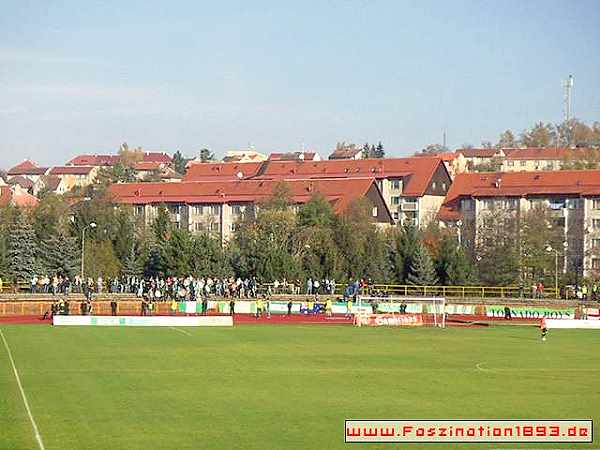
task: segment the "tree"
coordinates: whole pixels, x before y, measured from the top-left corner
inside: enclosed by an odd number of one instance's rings
[[[528,147],[550,147],[555,145],[557,141],[557,134],[553,125],[549,123],[545,124],[542,122],[538,122],[529,130],[524,130],[521,134],[520,141],[523,146]]]
[[[131,277],[135,276],[139,276],[144,272],[143,263],[141,260],[140,256],[136,250],[136,246],[132,244],[129,253],[122,263],[122,275]]]
[[[458,244],[456,240],[453,236],[447,234],[442,237],[438,254],[436,261],[436,271],[441,284],[453,286],[460,285],[466,285],[472,283],[474,278],[474,268],[469,260],[466,256],[463,249]]]
[[[300,207],[298,214],[298,223],[300,227],[331,227],[335,221],[335,214],[331,205],[321,193],[317,192],[312,194],[310,200]]]
[[[213,152],[212,152],[207,148],[202,148],[199,153],[199,157],[201,162],[210,162],[215,160],[215,156]]]
[[[547,208],[541,206],[532,208],[524,214],[520,222],[519,236],[520,254],[520,262],[523,282],[536,283],[540,281],[552,282],[555,268],[555,262],[554,253],[547,250],[548,248],[563,251],[564,227],[561,223],[553,218]],[[559,262],[564,261],[560,258]]]
[[[144,157],[144,153],[141,147],[134,149],[129,149],[127,143],[123,143],[120,147],[118,152],[119,158],[119,164],[126,168],[131,168],[138,162],[143,161]]]
[[[580,149],[576,149],[568,151],[566,156],[561,162],[560,170],[591,170],[600,168],[600,155],[599,150],[589,148],[584,150]],[[583,155],[574,152],[579,151],[583,151]]]
[[[447,147],[440,144],[430,144],[423,148],[420,153],[423,154],[434,154],[448,152],[449,150]]]
[[[220,239],[212,237],[209,233],[201,233],[192,237],[192,241],[191,258],[189,263],[190,267],[190,273],[198,277],[227,277],[233,274],[229,263],[227,254],[221,243]]]
[[[119,162],[112,166],[102,168],[98,171],[97,182],[101,184],[108,185],[116,183],[128,183],[137,181],[136,171],[132,167],[121,162]]]
[[[294,212],[289,207],[289,187],[284,183],[279,183],[275,188],[271,197],[265,200],[257,211],[248,211],[244,214],[244,218],[238,225],[231,245],[232,263],[236,272],[242,276],[247,277],[255,276],[260,280],[272,281],[276,279],[292,279],[298,276],[300,270],[299,257],[293,252],[297,227],[297,218]]]
[[[86,237],[85,250],[85,257],[84,276],[93,278],[104,277],[115,277],[121,272],[121,265],[115,254],[111,240],[101,240],[99,241],[92,239],[88,241]]]
[[[517,222],[512,212],[491,205],[486,211],[482,211],[481,217],[477,226],[477,234],[475,246],[475,257],[477,261],[478,275],[479,280],[487,285],[498,286],[503,286],[515,283],[519,277],[519,260],[517,242]]]
[[[383,145],[381,141],[379,141],[372,155],[373,158],[384,158],[385,156],[385,151]]]
[[[391,247],[389,252],[392,268],[396,281],[400,284],[406,283],[416,249],[420,241],[420,234],[418,229],[414,225],[406,224],[400,227],[395,229],[390,232],[389,242]]]
[[[409,274],[408,275],[408,282],[415,285],[428,286],[434,285],[438,283],[436,272],[433,261],[426,247],[421,243],[419,243],[416,248],[413,256]]]
[[[50,236],[40,242],[40,260],[45,273],[49,275],[55,275],[55,274],[72,278],[77,274],[80,262],[80,257],[76,238],[71,236],[65,226],[63,225],[57,228]]]
[[[498,143],[496,145],[497,148],[514,148],[518,146],[518,143],[514,135],[511,130],[506,130],[500,135]]]
[[[38,268],[36,246],[35,232],[25,213],[21,212],[17,212],[13,225],[11,226],[7,244],[8,250],[7,254],[8,264],[7,270],[10,280],[16,283],[29,281],[36,273]]]
[[[184,158],[180,151],[178,149],[173,155],[172,161],[173,167],[173,168],[177,173],[181,175],[185,175],[186,171],[186,166],[189,160],[189,159]]]

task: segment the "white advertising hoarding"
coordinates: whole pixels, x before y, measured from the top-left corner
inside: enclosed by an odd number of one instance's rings
[[[88,316],[70,315],[68,316],[56,315],[53,318],[53,325],[62,326],[145,326],[190,327],[213,326],[233,326],[233,320],[231,316],[131,316]]]

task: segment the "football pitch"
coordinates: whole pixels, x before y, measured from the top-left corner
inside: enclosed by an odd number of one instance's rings
[[[547,342],[541,343],[537,327],[507,326],[470,329],[457,328],[439,329],[356,328],[348,326],[250,325],[227,328],[154,328],[52,327],[44,325],[1,325],[0,329],[7,340],[45,450],[96,449],[285,449],[398,448],[398,444],[344,444],[344,418],[357,419],[593,419],[597,426],[600,422],[600,333],[589,330],[551,330]],[[39,448],[6,350],[0,341],[0,449],[35,449]],[[597,431],[593,444],[486,444],[485,448],[600,448],[600,435]],[[429,449],[445,448],[440,444],[430,444]],[[452,448],[475,448],[466,444]],[[402,447],[424,448],[415,444]]]

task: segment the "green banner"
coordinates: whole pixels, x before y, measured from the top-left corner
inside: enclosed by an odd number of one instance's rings
[[[525,306],[509,306],[510,312],[512,318],[518,318],[539,319],[543,318],[556,319],[575,319],[575,309],[572,308]],[[486,306],[486,313],[487,317],[505,317],[505,306],[495,305],[490,306]]]

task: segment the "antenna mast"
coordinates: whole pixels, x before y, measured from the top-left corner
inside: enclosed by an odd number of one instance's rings
[[[573,76],[569,75],[568,79],[564,81],[563,85],[565,89],[565,96],[564,100],[565,104],[565,121],[569,121],[571,118],[571,92],[573,87],[574,81]]]

